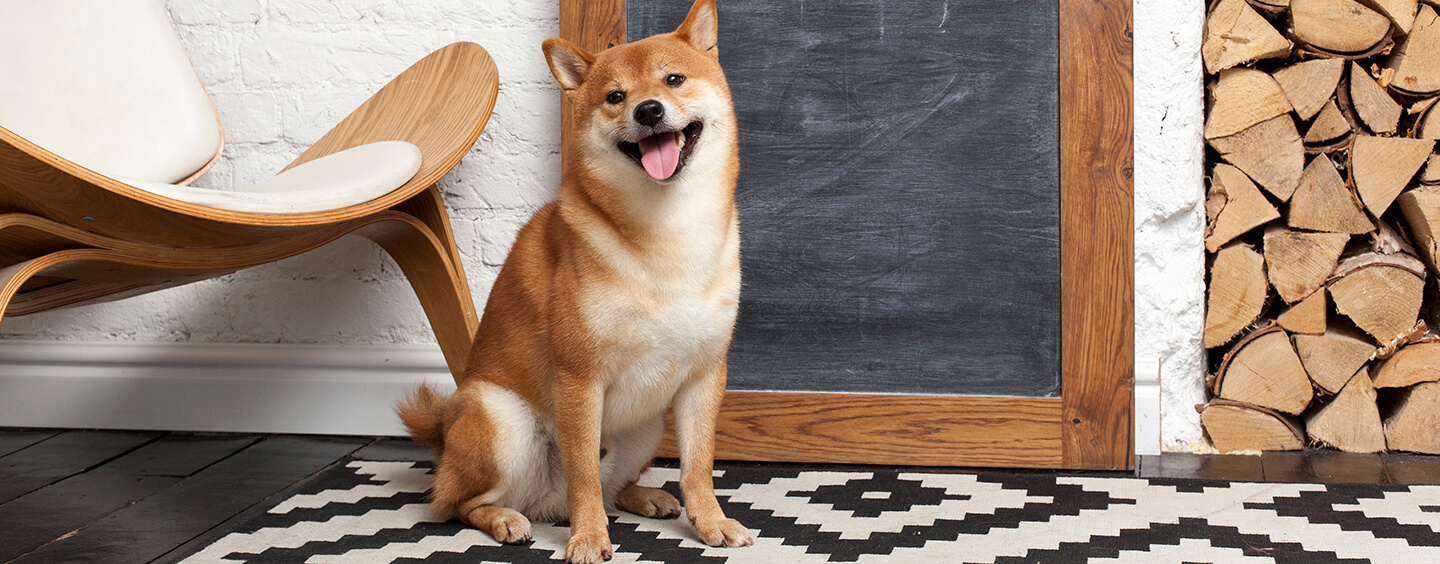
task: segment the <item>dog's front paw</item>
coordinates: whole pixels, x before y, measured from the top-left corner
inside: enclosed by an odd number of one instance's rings
[[[753,537],[750,531],[736,520],[727,518],[715,520],[691,520],[699,537],[705,544],[715,547],[731,547],[748,546],[753,544]]]
[[[566,557],[568,564],[599,564],[612,558],[613,550],[608,535],[604,533],[574,533],[571,537],[567,546]]]

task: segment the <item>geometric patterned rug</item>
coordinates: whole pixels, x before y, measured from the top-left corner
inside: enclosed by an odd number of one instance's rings
[[[1127,563],[1235,562],[1254,563],[1397,562],[1411,564],[1440,562],[1440,486],[1299,484],[1072,476],[1037,473],[951,473],[890,470],[835,471],[717,464],[715,489],[727,515],[739,520],[757,534],[754,547],[710,548],[696,540],[686,519],[654,520],[620,512],[611,513],[610,533],[617,563],[771,563],[868,562],[1021,563],[1108,562]],[[327,470],[288,497],[187,558],[183,563],[368,563],[372,562],[505,563],[563,561],[568,526],[534,523],[532,543],[516,546],[500,545],[484,533],[453,520],[441,521],[432,514],[424,497],[431,482],[432,463],[353,460]],[[640,482],[678,495],[678,469],[655,467]]]

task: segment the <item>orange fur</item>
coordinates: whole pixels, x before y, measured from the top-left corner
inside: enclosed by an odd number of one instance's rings
[[[714,427],[725,385],[725,358],[740,298],[739,226],[733,198],[739,168],[736,124],[727,85],[717,60],[715,0],[698,0],[678,30],[591,54],[557,38],[545,41],[544,52],[574,111],[575,123],[566,140],[575,151],[565,166],[558,199],[542,208],[522,229],[490,293],[462,383],[448,402],[427,388],[418,389],[398,410],[414,436],[440,453],[432,502],[505,543],[529,538],[528,519],[569,519],[572,529],[566,560],[597,563],[611,556],[605,512],[611,506],[648,516],[673,517],[681,507],[672,495],[634,484],[658,447],[666,406],[673,404],[681,453],[684,508],[702,541],[719,547],[751,544],[750,532],[725,516],[715,500],[711,478]],[[672,176],[659,180],[639,160],[643,140],[672,139],[680,157]],[[664,120],[643,124],[636,106],[653,101],[663,105]]]
[[[447,400],[428,385],[421,385],[414,389],[396,408],[397,413],[411,436],[417,441],[431,448],[439,456],[443,451],[444,429],[444,413]]]

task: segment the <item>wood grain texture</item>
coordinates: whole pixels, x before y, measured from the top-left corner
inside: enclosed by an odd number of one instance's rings
[[[1225,400],[1213,400],[1204,406],[1201,416],[1202,425],[1218,451],[1223,453],[1250,450],[1303,450],[1305,443],[1304,433],[1283,415],[1259,406]]]
[[[1063,464],[1067,468],[1117,469],[1134,467],[1132,431],[1134,362],[1133,275],[1133,156],[1131,6],[1130,0],[1060,0],[1061,217]]]
[[[560,37],[592,53],[597,53],[612,46],[626,42],[626,0],[560,0]],[[562,92],[561,99],[562,135],[562,170],[571,162],[572,141],[570,137],[573,121],[570,104]]]
[[[716,440],[716,458],[722,460],[934,466],[1003,467],[1055,467],[1060,465],[1060,399],[1030,398],[729,391],[722,406]],[[668,430],[659,456],[677,457],[673,435]]]

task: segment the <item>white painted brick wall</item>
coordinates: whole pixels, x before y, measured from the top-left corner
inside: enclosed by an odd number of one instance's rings
[[[441,183],[478,304],[481,308],[516,231],[537,208],[553,197],[559,180],[558,95],[539,48],[541,40],[558,34],[557,0],[166,0],[174,23],[220,114],[228,138],[224,158],[198,185],[228,190],[265,179],[284,166],[390,78],[426,54],[455,40],[481,43],[497,62],[502,86],[492,119],[473,151]],[[1190,406],[1201,400],[1204,368],[1200,339],[1203,315],[1203,230],[1199,45],[1204,3],[1167,0],[1135,0],[1136,366],[1160,366],[1162,383],[1162,436],[1167,450],[1201,449],[1198,419]],[[299,257],[218,279],[119,302],[6,319],[0,338],[98,340],[376,344],[433,342],[433,336],[415,297],[393,262],[367,241],[346,240]]]

